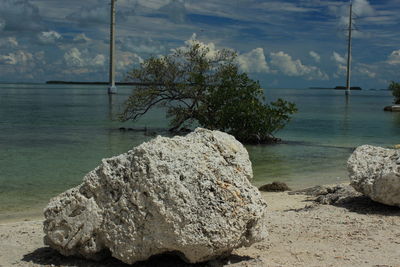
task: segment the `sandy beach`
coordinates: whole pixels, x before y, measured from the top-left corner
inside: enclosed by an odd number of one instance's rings
[[[269,231],[269,237],[265,240],[250,247],[236,250],[228,259],[193,265],[189,265],[172,256],[161,256],[153,258],[146,262],[133,265],[138,267],[143,266],[349,266],[400,267],[400,208],[390,207],[375,203],[363,197],[354,198],[350,203],[337,206],[316,204],[313,197],[302,195],[291,195],[285,193],[262,193],[268,204],[268,215],[266,219]],[[26,221],[0,221],[0,266],[96,266],[129,266],[111,258],[101,262],[96,262],[70,257],[63,257],[53,250],[43,245],[42,218],[38,218]]]

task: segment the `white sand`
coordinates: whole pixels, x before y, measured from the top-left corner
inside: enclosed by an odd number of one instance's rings
[[[263,242],[256,244],[249,248],[238,249],[228,260],[214,262],[194,266],[325,266],[349,266],[400,267],[400,208],[389,207],[373,203],[362,198],[356,199],[350,204],[340,207],[314,204],[309,197],[284,193],[262,193],[270,206],[267,221],[269,228],[269,238]],[[62,257],[56,252],[44,246],[42,240],[43,234],[41,220],[30,221],[0,222],[0,267],[18,266],[128,266],[110,258],[102,262],[95,262],[74,258]],[[163,256],[143,263],[136,264],[133,266],[190,266],[173,257]]]

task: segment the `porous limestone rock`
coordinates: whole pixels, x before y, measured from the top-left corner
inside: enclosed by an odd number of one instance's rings
[[[291,190],[286,183],[282,182],[278,182],[276,181],[274,182],[260,186],[258,189],[261,191],[268,192],[278,192],[291,191]]]
[[[359,192],[367,196],[373,200],[387,205],[398,206],[400,207],[400,150],[394,149],[388,149],[367,145],[358,147],[350,157],[348,161],[348,168],[351,185]]]
[[[102,160],[102,164],[85,176],[82,184],[61,194],[52,200],[44,212],[45,216],[44,229],[45,235],[44,242],[64,255],[74,255],[94,259],[98,259],[110,254],[128,264],[147,259],[153,255],[165,253],[175,253],[188,262],[192,263],[204,261],[229,254],[233,249],[243,246],[248,246],[266,237],[264,218],[266,205],[259,192],[249,181],[253,174],[247,150],[229,134],[200,128],[185,137],[178,136],[173,138],[158,137],[116,157]]]
[[[351,202],[356,198],[362,195],[361,193],[357,192],[354,188],[347,184],[340,184],[336,185],[328,185],[316,186],[309,188],[288,192],[289,195],[295,195],[299,194],[311,196],[315,197],[315,202],[326,205],[342,205]]]

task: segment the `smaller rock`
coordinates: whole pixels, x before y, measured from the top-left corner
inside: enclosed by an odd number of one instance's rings
[[[294,191],[287,193],[290,195],[302,195],[315,196],[324,195],[328,194],[328,187],[326,186],[322,186],[319,185],[312,187]]]
[[[400,110],[400,105],[393,105],[391,106],[386,106],[384,109],[384,111],[399,112]]]
[[[392,107],[392,111],[398,111],[396,112],[400,111],[400,105],[393,105]]]
[[[350,182],[351,186],[357,191],[367,196],[374,201],[387,205],[400,207],[400,151],[397,149],[388,149],[368,145],[364,145],[357,148],[350,157],[347,163],[348,167]]]
[[[271,192],[278,192],[291,191],[291,190],[287,185],[286,183],[280,182],[272,182],[274,183],[264,185],[260,187],[259,188],[260,191]]]
[[[400,149],[400,144],[396,144],[395,146],[394,144],[394,149]]]
[[[354,198],[363,195],[354,190],[355,189],[348,185],[338,185],[331,187],[327,187],[327,194],[322,194],[317,197],[315,201],[321,204],[330,205],[339,204],[343,204],[351,202]]]
[[[315,202],[322,204],[329,205],[340,204],[344,204],[352,201],[354,198],[362,195],[353,189],[350,185],[344,184],[335,185],[331,186],[327,185],[321,186],[316,186],[309,188],[304,189],[291,192],[288,193],[291,195],[299,194],[306,195],[316,197]]]

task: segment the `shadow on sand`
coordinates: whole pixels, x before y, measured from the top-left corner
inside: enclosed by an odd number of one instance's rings
[[[390,206],[378,203],[365,196],[355,196],[353,197],[349,197],[345,202],[341,203],[336,203],[332,205],[345,208],[351,212],[355,212],[361,214],[365,214],[389,216],[400,216],[400,207]]]
[[[302,211],[315,208],[321,204],[330,205],[347,209],[348,211],[366,215],[398,216],[400,216],[400,207],[385,205],[374,201],[358,192],[351,186],[347,184],[338,184],[340,185],[328,186],[316,186],[304,189],[288,192],[289,195],[295,195],[297,194],[310,196],[311,198],[304,201],[305,202],[311,202],[312,204],[297,210],[290,209],[286,211]]]
[[[110,257],[100,261],[94,261],[73,257],[67,257],[63,256],[53,249],[48,247],[42,247],[28,254],[24,255],[22,261],[32,263],[36,265],[66,266],[83,267],[150,267],[221,267],[227,264],[232,264],[236,263],[257,260],[250,257],[235,255],[230,255],[228,258],[201,263],[194,264],[190,264],[183,261],[176,255],[159,255],[151,257],[148,261],[138,262],[132,265],[126,264],[114,258]]]

